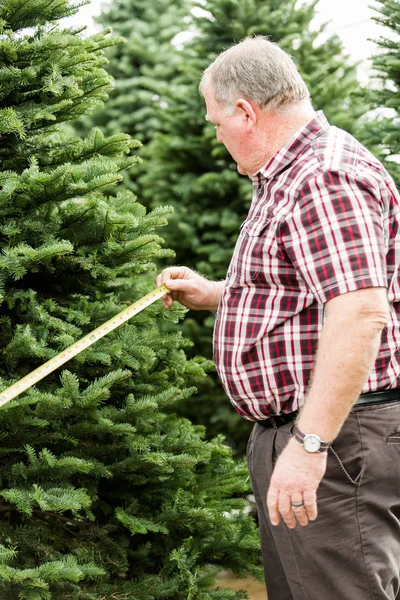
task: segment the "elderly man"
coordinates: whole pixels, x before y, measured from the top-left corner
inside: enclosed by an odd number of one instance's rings
[[[237,164],[238,172],[253,179],[253,202],[243,225],[225,281],[212,283],[186,267],[168,267],[158,278],[158,284],[165,283],[171,291],[163,300],[168,308],[175,299],[191,309],[218,310],[214,338],[215,361],[220,378],[236,410],[245,418],[256,422],[248,443],[248,464],[258,510],[268,600],[394,600],[399,586],[400,544],[400,348],[399,213],[400,197],[388,173],[372,155],[350,135],[330,125],[322,113],[313,111],[308,91],[289,56],[264,37],[247,38],[221,54],[205,71],[200,86],[207,108],[206,119],[215,125],[218,141],[224,144]]]

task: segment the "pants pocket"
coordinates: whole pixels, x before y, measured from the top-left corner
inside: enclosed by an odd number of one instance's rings
[[[364,468],[362,455],[361,453],[357,456],[352,456],[346,457],[346,460],[342,460],[337,452],[332,446],[329,448],[329,452],[333,458],[337,465],[341,470],[344,475],[351,484],[357,486],[359,485],[363,474]]]
[[[387,443],[390,444],[400,444],[400,431],[398,430],[388,435],[386,438]]]

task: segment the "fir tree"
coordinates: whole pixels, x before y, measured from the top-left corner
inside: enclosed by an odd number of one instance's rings
[[[245,598],[245,593],[208,589],[212,570],[229,567],[238,573],[259,572],[258,542],[253,521],[244,515],[244,497],[248,492],[247,473],[243,463],[235,463],[223,440],[203,441],[203,429],[174,414],[175,404],[192,395],[209,364],[204,359],[186,360],[185,349],[189,342],[179,333],[160,334],[159,322],[176,322],[183,314],[177,307],[166,313],[158,302],[135,317],[132,321],[72,359],[61,373],[57,371],[2,408],[0,487],[0,600],[76,600],[130,598],[137,600],[201,600]],[[103,68],[106,62],[103,49],[123,41],[103,33],[85,38],[79,30],[58,28],[57,20],[77,10],[65,0],[5,0],[0,9],[0,155],[1,317],[0,389],[7,387],[142,296],[153,284],[148,280],[154,260],[166,255],[155,229],[167,223],[170,207],[159,207],[148,213],[129,190],[114,188],[122,178],[122,172],[136,164],[136,142],[123,133],[106,137],[96,128],[85,138],[76,137],[67,123],[89,112],[107,96],[113,81]]]
[[[115,88],[111,93],[105,109],[98,110],[91,116],[91,122],[99,126],[106,133],[123,132],[133,134],[145,144],[152,138],[153,133],[162,127],[160,110],[163,106],[164,98],[168,91],[170,81],[178,75],[180,56],[170,42],[186,27],[185,18],[189,13],[190,0],[136,0],[132,2],[128,0],[115,0],[96,20],[101,24],[111,27],[126,39],[126,44],[113,46],[106,52],[110,63],[107,70],[115,79]]]
[[[375,7],[378,13],[375,20],[387,28],[387,35],[380,38],[376,42],[381,51],[373,57],[374,74],[376,79],[373,86],[364,91],[365,97],[371,103],[371,108],[375,109],[373,118],[369,117],[367,121],[363,123],[360,134],[364,142],[383,162],[394,178],[398,187],[400,187],[400,138],[399,134],[400,118],[400,51],[399,47],[400,37],[400,3],[396,0],[376,0]]]

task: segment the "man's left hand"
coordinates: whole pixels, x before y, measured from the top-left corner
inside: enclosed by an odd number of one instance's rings
[[[279,525],[281,515],[288,528],[295,528],[297,523],[304,526],[317,518],[317,490],[326,470],[327,460],[327,452],[317,453],[307,453],[301,445],[292,438],[277,460],[272,476],[267,496],[267,504],[271,525]]]

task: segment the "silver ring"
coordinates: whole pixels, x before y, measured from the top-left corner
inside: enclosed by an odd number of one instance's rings
[[[291,506],[294,507],[300,507],[304,506],[304,502],[298,502],[300,503],[292,502],[291,501]]]

